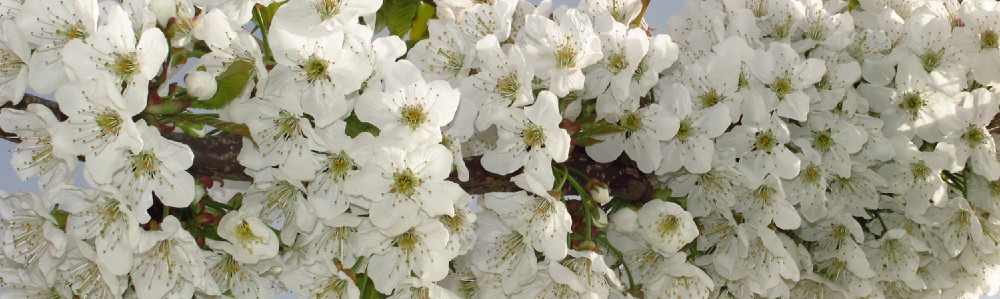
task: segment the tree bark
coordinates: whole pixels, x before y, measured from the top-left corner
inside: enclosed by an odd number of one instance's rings
[[[193,166],[187,171],[197,178],[203,176],[242,181],[252,181],[251,177],[245,173],[245,167],[240,164],[237,158],[243,145],[243,138],[239,136],[208,136],[200,139],[181,132],[162,134],[165,138],[188,145],[194,154]],[[612,196],[631,202],[645,202],[652,199],[656,188],[651,184],[652,179],[638,169],[634,162],[624,156],[610,163],[597,163],[587,157],[579,147],[565,164],[579,170],[589,177],[608,184]],[[480,156],[463,158],[470,171],[470,180],[462,182],[454,174],[448,179],[457,183],[470,194],[483,194],[491,192],[508,192],[521,190],[509,180],[515,174],[499,175],[486,171],[479,162]],[[61,122],[67,118],[59,109],[58,103],[34,95],[26,94],[18,105],[7,103],[0,108],[26,109],[29,104],[40,104],[49,108]],[[0,130],[0,135],[5,139],[16,143],[21,141],[15,134]]]

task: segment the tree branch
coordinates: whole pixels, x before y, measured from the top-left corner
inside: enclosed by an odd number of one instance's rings
[[[212,136],[198,138],[179,132],[163,134],[165,138],[188,145],[194,154],[193,166],[187,171],[196,177],[204,176],[242,181],[251,181],[251,177],[245,173],[245,168],[239,163],[237,158],[243,145],[242,136]],[[611,191],[611,195],[629,201],[645,202],[650,200],[655,192],[649,178],[637,168],[634,162],[624,156],[610,163],[597,163],[582,153],[582,149],[578,148],[565,164],[585,173],[589,177],[608,184]],[[481,166],[479,156],[465,158],[465,162],[470,172],[470,179],[466,182],[461,182],[454,174],[448,179],[457,183],[470,194],[482,194],[492,192],[508,192],[521,190],[509,180],[513,175],[498,175],[487,171]],[[26,109],[29,104],[40,104],[49,108],[61,122],[67,118],[59,109],[58,103],[34,95],[26,94],[18,105],[6,104],[0,108]],[[0,137],[13,142],[21,142],[15,134],[0,130]]]

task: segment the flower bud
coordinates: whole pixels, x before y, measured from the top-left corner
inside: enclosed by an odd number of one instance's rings
[[[598,211],[596,217],[593,218],[593,225],[599,228],[603,228],[607,226],[608,224],[608,218],[606,214],[602,211]]]
[[[176,16],[177,7],[176,1],[150,1],[148,7],[155,17],[160,25],[166,25],[169,19]]]
[[[185,82],[188,94],[199,100],[209,100],[216,92],[217,88],[217,84],[214,76],[206,72],[200,71],[191,71],[185,78]]]
[[[638,220],[638,213],[634,209],[628,208],[623,208],[614,213],[611,217],[611,221],[614,225],[614,229],[619,232],[624,233],[629,233],[634,232],[638,229],[639,225]]]
[[[589,191],[591,198],[598,203],[603,204],[607,204],[610,200],[609,189],[605,186],[594,185]]]

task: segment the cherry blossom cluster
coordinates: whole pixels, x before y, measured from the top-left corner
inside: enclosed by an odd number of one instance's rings
[[[642,18],[647,8],[640,0],[584,0],[576,7],[554,7],[550,1],[493,0],[489,1],[243,0],[0,0],[0,103],[18,104],[28,89],[55,99],[58,112],[38,103],[0,111],[0,128],[20,141],[10,162],[22,180],[36,179],[43,193],[0,193],[0,297],[33,298],[183,298],[213,296],[263,299],[285,291],[316,298],[468,298],[971,297],[1000,291],[1000,170],[993,119],[1000,113],[1000,4],[992,0],[693,0],[663,28],[651,28]],[[243,136],[238,159],[250,182],[190,175],[196,154],[189,145],[166,138],[175,133],[211,139],[222,133]],[[656,191],[649,199],[620,196],[578,163],[615,163],[644,173]],[[516,190],[472,195],[457,182],[509,179]],[[376,32],[387,25],[395,33],[399,20],[412,21],[408,38]],[[473,176],[469,160],[495,176]],[[402,5],[416,14],[393,15]]]

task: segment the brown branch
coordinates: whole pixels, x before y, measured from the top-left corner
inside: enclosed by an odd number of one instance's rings
[[[188,145],[194,153],[193,166],[187,171],[197,178],[203,176],[250,182],[251,177],[245,173],[245,168],[239,163],[237,158],[243,144],[241,136],[211,136],[199,138],[178,132],[164,134],[165,138]],[[596,163],[583,153],[578,147],[566,164],[601,182],[607,183],[613,196],[630,201],[644,202],[650,200],[655,192],[648,177],[638,169],[634,162],[624,156],[610,163]],[[507,192],[519,190],[509,179],[514,175],[498,175],[486,171],[479,162],[479,156],[465,158],[465,162],[470,171],[470,179],[466,182],[460,182],[454,174],[448,179],[459,184],[470,194],[482,194],[490,192]],[[26,109],[29,104],[41,104],[49,108],[61,122],[68,118],[60,111],[57,102],[26,94],[19,105],[5,104],[1,108]],[[0,130],[0,136],[12,142],[20,142],[15,134]]]

